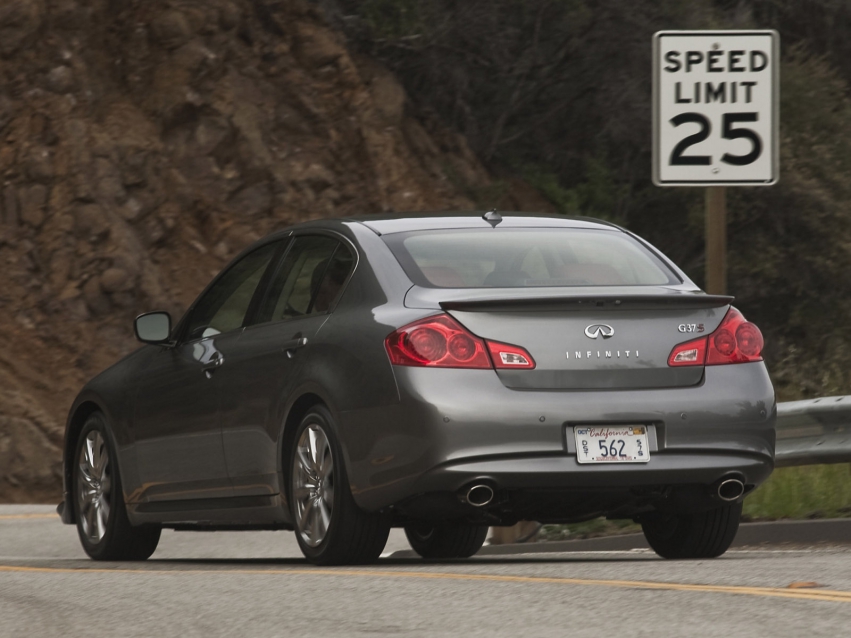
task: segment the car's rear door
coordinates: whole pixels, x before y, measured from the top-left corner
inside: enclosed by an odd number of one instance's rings
[[[227,465],[235,495],[242,496],[279,493],[278,469],[280,452],[278,437],[282,430],[285,402],[295,388],[305,385],[315,376],[310,367],[311,355],[317,347],[316,334],[327,319],[353,268],[354,252],[344,239],[327,234],[298,234],[293,239],[272,275],[264,297],[240,338],[233,354],[221,371],[223,440]]]
[[[162,347],[154,354],[136,382],[133,428],[135,456],[142,485],[141,492],[132,496],[133,502],[217,498],[232,496],[233,492],[227,471],[220,420],[221,373],[229,364],[250,306],[280,245],[267,244],[243,257],[218,278],[198,300],[181,328],[178,345],[171,348]]]

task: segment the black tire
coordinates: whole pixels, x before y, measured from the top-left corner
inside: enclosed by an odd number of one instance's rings
[[[697,513],[676,515],[659,513],[648,516],[641,521],[642,529],[649,545],[660,556],[667,559],[696,559],[715,558],[725,553],[732,543],[736,535],[741,517],[742,503],[733,503],[711,510]]]
[[[341,447],[335,433],[333,417],[323,405],[316,405],[306,414],[296,431],[290,451],[288,481],[290,506],[294,521],[296,538],[303,553],[308,560],[318,565],[344,565],[372,563],[377,560],[386,545],[390,529],[389,518],[379,513],[369,513],[360,509],[355,502],[351,492]],[[321,430],[327,441],[327,449],[323,451],[322,459],[331,458],[332,472],[321,479],[319,487],[314,491],[299,484],[299,472],[306,478],[304,463],[298,459],[300,443],[308,428]],[[325,531],[320,536],[305,519],[318,510],[320,502],[325,506],[329,522],[319,527]],[[306,501],[312,499],[314,503],[308,512]],[[313,496],[306,496],[305,491],[312,492]],[[331,507],[327,508],[330,495]],[[299,498],[295,495],[298,488]]]
[[[467,558],[476,554],[483,545],[488,533],[488,526],[446,522],[436,523],[419,522],[405,526],[405,533],[411,546],[417,554],[426,559],[442,559]]]
[[[105,417],[98,411],[89,416],[82,429],[75,447],[72,478],[73,503],[78,534],[84,550],[92,559],[106,561],[139,561],[148,559],[155,551],[161,534],[161,527],[152,525],[133,526],[128,519],[122,488],[117,455]],[[95,466],[85,465],[82,455],[84,446],[90,441],[90,436],[93,443],[97,442],[96,453],[101,460],[106,453],[106,460],[97,464],[101,469],[97,478],[87,469]],[[100,505],[94,507],[95,494]],[[104,512],[103,517],[96,516],[100,511]],[[96,518],[87,515],[92,512]]]

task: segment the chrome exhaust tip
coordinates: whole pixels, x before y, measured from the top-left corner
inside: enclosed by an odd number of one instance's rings
[[[483,507],[489,504],[494,499],[494,491],[489,485],[483,484],[478,484],[469,488],[465,494],[464,499],[467,503],[475,507]]]
[[[745,491],[745,487],[743,482],[736,478],[728,478],[719,482],[717,488],[717,495],[720,500],[727,502],[732,502],[737,500],[742,497]]]

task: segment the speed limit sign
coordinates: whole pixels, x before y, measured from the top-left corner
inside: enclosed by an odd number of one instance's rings
[[[654,35],[653,119],[654,133],[653,181],[658,186],[738,186],[771,185],[777,181],[779,166],[779,35],[773,30],[754,31],[662,31]]]

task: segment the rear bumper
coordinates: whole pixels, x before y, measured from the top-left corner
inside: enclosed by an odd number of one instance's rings
[[[629,489],[638,486],[708,485],[730,472],[740,474],[747,485],[757,486],[773,471],[776,408],[774,391],[763,363],[708,367],[701,383],[693,387],[665,389],[559,391],[521,391],[507,389],[492,371],[395,367],[400,396],[400,404],[340,414],[351,484],[357,503],[365,509],[375,511],[430,492],[456,492],[474,481],[485,480],[505,490],[525,490],[593,488]],[[647,464],[580,465],[568,442],[574,424],[653,424],[658,444]]]
[[[433,469],[422,476],[412,485],[415,492],[449,491],[457,492],[472,483],[487,482],[497,489],[530,490],[592,488],[623,488],[692,485],[709,485],[730,474],[739,475],[747,486],[760,485],[773,471],[773,460],[768,455],[660,452],[652,454],[648,464],[579,465],[574,455],[539,457],[502,458],[489,460],[473,459],[450,463]]]
[[[451,463],[428,472],[412,485],[415,495],[396,505],[399,514],[407,517],[436,519],[457,518],[482,523],[512,524],[520,519],[554,523],[566,523],[606,515],[615,518],[633,518],[649,511],[660,510],[687,512],[707,510],[725,503],[717,493],[722,481],[733,478],[743,482],[745,495],[768,477],[774,465],[769,457],[738,454],[679,454],[670,452],[654,455],[648,464],[578,466],[573,456],[505,458]],[[474,485],[484,485],[492,489],[493,499],[483,507],[474,507],[466,502],[465,496]]]

